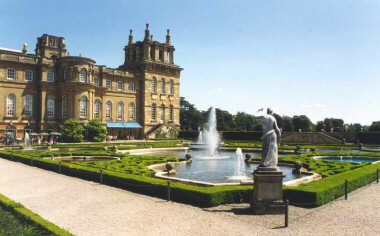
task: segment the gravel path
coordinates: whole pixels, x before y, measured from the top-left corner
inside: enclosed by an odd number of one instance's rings
[[[284,215],[272,215],[260,216],[250,215],[247,211],[248,204],[235,204],[203,209],[191,206],[167,201],[118,189],[36,168],[5,160],[0,158],[0,192],[10,198],[21,203],[34,212],[77,235],[193,235],[355,235],[380,235],[380,184],[373,183],[350,194],[348,200],[339,199],[322,207],[311,209],[290,207],[289,228],[283,228],[284,220]]]

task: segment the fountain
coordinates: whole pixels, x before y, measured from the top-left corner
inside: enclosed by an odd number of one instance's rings
[[[197,141],[197,144],[204,144],[204,143],[203,134],[204,136],[202,129],[201,131],[200,126],[198,129],[199,133]]]
[[[219,145],[220,139],[219,134],[217,131],[216,111],[214,107],[211,107],[211,108],[208,119],[208,127],[206,131],[205,129],[202,135],[204,135],[204,139],[202,141],[207,145],[208,155],[209,156],[217,156],[217,152]]]
[[[33,148],[31,146],[32,142],[31,144],[31,139],[29,133],[27,132],[25,132],[24,143],[24,150],[32,150]]]
[[[237,148],[235,153],[236,159],[236,164],[234,174],[235,175],[228,178],[231,180],[239,180],[248,179],[248,177],[246,175],[246,169],[245,165],[244,156],[242,151],[241,148]]]

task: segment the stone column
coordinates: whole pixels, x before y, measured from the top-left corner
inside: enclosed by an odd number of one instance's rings
[[[168,48],[164,47],[163,50],[163,59],[164,63],[168,63]]]

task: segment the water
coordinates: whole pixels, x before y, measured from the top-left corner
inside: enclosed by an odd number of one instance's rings
[[[248,178],[245,172],[246,166],[243,153],[241,148],[237,148],[235,154],[236,159],[236,163],[235,167],[234,176],[232,176],[228,179],[235,179],[237,180],[242,179],[246,179]]]
[[[343,156],[324,156],[320,157],[313,157],[316,159],[320,160],[333,161],[337,161],[342,162],[340,161],[347,162],[359,163],[368,162],[375,162],[379,160],[379,158],[361,157]]]
[[[27,132],[25,132],[24,143],[24,150],[33,150],[33,148],[31,146],[32,142],[31,144],[31,139],[29,133]]]
[[[218,157],[206,158],[208,150],[191,150],[190,153],[193,156],[191,164],[182,164],[178,166],[177,171],[174,177],[198,181],[202,181],[214,183],[239,183],[242,178],[236,178],[237,165],[238,167],[236,152],[219,151]],[[252,174],[259,164],[249,164],[242,161],[240,176],[245,176],[249,179],[253,178]],[[284,175],[284,182],[298,178],[305,176],[303,175],[299,176],[292,174],[292,167],[280,166],[280,168]],[[163,152],[150,153],[151,155],[155,155],[176,156],[181,158],[185,157],[185,151],[167,151]],[[255,153],[249,152],[252,158],[261,156],[261,153]]]
[[[220,141],[220,137],[218,132],[217,131],[216,111],[214,107],[212,107],[209,114],[208,121],[208,127],[199,133],[198,142],[200,144],[206,144],[206,145],[208,152],[205,156],[210,157],[214,157],[218,156],[218,153],[217,153]]]

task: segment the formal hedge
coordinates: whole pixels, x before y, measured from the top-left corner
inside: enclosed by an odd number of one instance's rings
[[[131,191],[146,194],[157,197],[167,198],[168,188],[168,181],[139,175],[135,175],[103,169],[101,174],[99,168],[87,166],[66,162],[60,162],[53,160],[37,158],[33,158],[26,153],[18,153],[15,151],[0,151],[0,157],[45,169],[91,181],[99,182],[102,176],[103,183],[107,185],[117,187]],[[171,200],[203,207],[207,207],[230,203],[241,202],[247,202],[253,186],[229,186],[203,187],[183,184],[178,182],[171,182]]]
[[[312,207],[316,206],[320,206],[336,199],[344,195],[345,193],[345,180],[349,181],[348,182],[348,192],[352,191],[368,184],[376,180],[376,173],[379,168],[380,170],[380,163],[369,165],[356,169],[342,173],[326,178],[306,184],[295,187],[286,187],[284,193],[285,198],[290,199],[291,203]]]
[[[9,211],[17,217],[23,221],[34,226],[38,229],[44,233],[49,234],[60,236],[69,236],[74,235],[67,231],[44,219],[38,215],[29,210],[19,203],[16,202],[8,198],[1,194],[0,195],[0,205],[5,209]]]
[[[263,133],[261,132],[251,131],[247,132],[233,131],[224,131],[222,132],[221,132],[223,139],[228,140],[244,140],[259,141]]]
[[[323,153],[318,152],[306,154],[281,157],[282,161],[292,163],[296,161],[300,161],[314,171],[321,173],[326,177],[323,179],[295,187],[284,187],[284,196],[293,203],[303,206],[319,206],[340,197],[344,194],[344,180],[346,179],[350,182],[349,191],[356,189],[369,183],[376,178],[376,169],[380,168],[380,164],[372,164],[366,163],[358,164],[333,162],[313,159],[312,155],[322,155]],[[95,166],[86,166],[68,162],[61,162],[39,158],[46,154],[37,155],[36,152],[32,153],[16,151],[0,151],[0,157],[21,162],[30,165],[72,176],[92,181],[99,182],[102,178],[102,182],[107,185],[117,187],[135,192],[162,198],[167,198],[168,190],[168,181],[147,176],[141,175],[135,175],[124,172],[107,169],[101,170]],[[185,184],[177,182],[171,182],[171,200],[203,207],[215,206],[220,204],[248,202],[252,192],[253,186],[230,186],[204,187]],[[339,152],[335,153],[327,152],[328,155],[352,155],[361,156],[365,155],[376,156],[380,155],[376,153],[355,153]],[[145,163],[136,163],[136,165],[142,165]]]
[[[181,138],[185,139],[196,140],[198,138],[199,132],[197,131],[180,131],[178,137]]]

